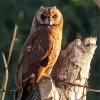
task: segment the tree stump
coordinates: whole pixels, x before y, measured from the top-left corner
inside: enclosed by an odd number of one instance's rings
[[[79,39],[74,40],[73,42],[69,44],[67,48],[65,50],[61,50],[61,52],[55,65],[52,72],[51,76],[52,78],[43,77],[43,82],[42,80],[39,84],[39,88],[41,100],[86,100],[86,96],[88,87],[88,80],[89,76],[90,64],[94,54],[95,50],[97,46],[96,45],[96,37],[89,37],[91,38],[86,38],[82,41]]]

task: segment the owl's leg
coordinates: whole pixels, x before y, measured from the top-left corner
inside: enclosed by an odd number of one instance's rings
[[[50,75],[45,74],[41,76],[43,77],[41,78],[42,82],[44,82],[44,78],[51,79],[52,79]]]
[[[38,71],[37,79],[37,83],[39,83],[39,82],[42,78],[45,73],[46,69],[46,67],[43,67],[41,65]]]
[[[44,82],[45,80],[43,79],[51,79],[52,81],[51,75],[45,74],[43,76],[42,74],[41,81]]]
[[[52,80],[52,81],[55,85],[55,82],[53,78],[52,78],[50,74],[44,74],[42,78],[43,83],[44,82],[44,78],[47,79],[45,78]]]
[[[50,79],[53,79],[50,77],[52,76],[48,74],[44,74],[43,77]]]
[[[47,78],[52,79],[50,74],[51,74],[52,69],[47,67],[43,67],[41,65],[38,71],[38,73],[37,84],[42,78],[42,81],[44,81],[43,77]]]

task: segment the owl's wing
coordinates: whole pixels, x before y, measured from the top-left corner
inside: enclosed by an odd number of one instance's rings
[[[48,61],[48,54],[50,50],[51,48],[52,50],[52,42],[49,43],[49,39],[47,38],[49,38],[46,31],[45,33],[44,31],[43,35],[42,33],[38,31],[39,32],[34,32],[34,34],[30,34],[23,47],[19,61],[19,66],[17,71],[16,78],[17,89],[21,89],[22,88],[26,85],[29,80],[29,79],[32,75],[36,77],[38,69],[39,69],[40,65],[45,66],[47,65]]]

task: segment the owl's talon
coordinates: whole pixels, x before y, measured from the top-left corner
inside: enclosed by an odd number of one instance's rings
[[[52,75],[43,75],[44,78],[52,79],[51,76]]]

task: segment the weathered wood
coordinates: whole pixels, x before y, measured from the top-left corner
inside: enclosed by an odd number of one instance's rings
[[[91,37],[89,38],[85,38],[83,42],[79,39],[74,40],[66,49],[61,51],[60,55],[54,67],[54,69],[52,74],[53,82],[52,79],[46,78],[44,76],[43,80],[45,81],[41,81],[39,84],[39,88],[41,97],[41,100],[86,100],[87,87],[88,85],[87,81],[89,77],[90,64],[93,57],[93,55],[97,46],[96,45],[96,37]]]

